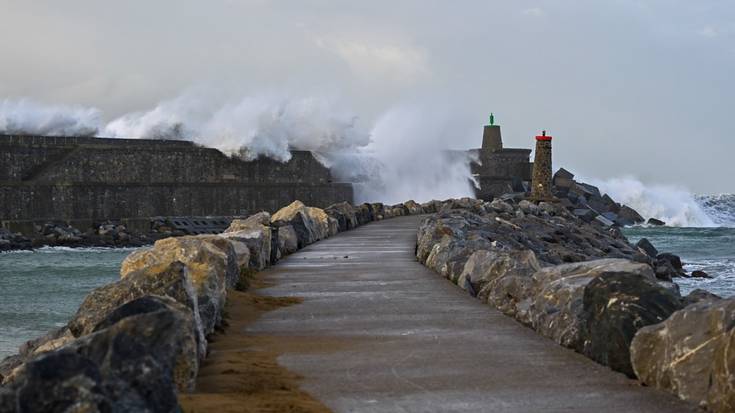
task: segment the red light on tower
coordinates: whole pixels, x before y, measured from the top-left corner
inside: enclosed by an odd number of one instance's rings
[[[546,135],[546,131],[544,130],[541,135],[536,136],[536,140],[539,141],[550,141],[552,140],[552,136]]]

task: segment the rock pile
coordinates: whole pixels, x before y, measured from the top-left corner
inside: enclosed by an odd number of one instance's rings
[[[596,220],[586,221],[562,206],[543,202],[537,205],[524,200],[517,203],[497,199],[489,203],[467,200],[446,203],[438,213],[424,220],[418,232],[417,259],[477,297],[544,335],[601,363],[632,376],[633,372],[629,359],[629,348],[636,331],[643,326],[663,321],[673,312],[683,307],[683,299],[669,277],[657,277],[649,257],[630,244],[616,229]]]
[[[0,362],[0,412],[52,411],[116,411],[171,412],[179,411],[176,394],[193,390],[199,365],[207,353],[207,337],[221,326],[228,288],[247,288],[246,274],[274,264],[279,258],[314,242],[374,220],[436,209],[411,203],[385,207],[381,204],[366,204],[355,206],[345,203],[333,205],[323,210],[296,201],[272,215],[262,212],[240,220],[234,220],[224,233],[217,235],[191,235],[158,240],[151,246],[134,251],[121,263],[121,280],[91,291],[67,325],[21,346],[19,353]],[[98,235],[114,234],[119,237],[126,232],[124,226],[107,223],[98,226]],[[78,237],[80,232],[59,226],[49,226],[46,232],[63,236]]]
[[[619,204],[606,194],[601,194],[600,190],[595,186],[575,181],[572,173],[562,168],[554,174],[552,191],[554,196],[569,210],[575,215],[588,222],[595,220],[607,226],[615,225],[626,226],[645,223],[645,219],[637,212],[628,206]],[[665,224],[660,220],[652,219],[652,224]]]
[[[735,351],[731,348],[735,343],[735,298],[726,300],[697,289],[684,298],[679,293],[678,286],[671,281],[672,276],[683,275],[681,260],[673,254],[661,253],[645,239],[632,247],[615,227],[596,219],[586,219],[563,205],[542,203],[537,205],[507,197],[489,203],[473,200],[456,200],[436,204],[438,212],[425,219],[418,231],[416,253],[418,260],[478,298],[545,336],[600,363],[649,385],[664,389],[716,412],[735,411]]]
[[[17,250],[28,249],[32,248],[32,241],[29,239],[24,237],[19,233],[14,233],[6,229],[0,227],[0,252],[13,250]]]

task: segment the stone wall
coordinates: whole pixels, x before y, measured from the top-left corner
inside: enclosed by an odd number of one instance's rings
[[[62,137],[0,136],[0,219],[6,227],[13,221],[58,220],[124,219],[157,216],[221,216],[244,215],[262,210],[274,211],[298,198],[320,208],[341,201],[352,202],[353,192],[350,184],[332,182],[329,170],[318,162],[310,152],[293,151],[291,160],[284,163],[264,158],[249,162],[227,156],[215,149],[201,147],[186,141],[175,141]]]

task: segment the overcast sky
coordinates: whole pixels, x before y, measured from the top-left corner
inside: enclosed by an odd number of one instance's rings
[[[253,0],[205,1],[56,1],[0,0],[0,98],[28,97],[46,103],[80,104],[100,108],[107,118],[149,108],[194,87],[229,95],[245,95],[273,90],[300,96],[332,95],[360,117],[359,123],[368,130],[380,115],[396,105],[436,106],[446,108],[458,126],[446,138],[456,149],[478,147],[488,112],[495,112],[507,146],[531,146],[536,132],[546,128],[555,138],[555,164],[590,177],[607,178],[631,174],[648,183],[675,183],[703,193],[735,192],[733,154],[735,150],[732,122],[735,63],[735,4],[732,0],[712,1],[637,0],[475,1],[343,1],[311,0],[285,1]]]

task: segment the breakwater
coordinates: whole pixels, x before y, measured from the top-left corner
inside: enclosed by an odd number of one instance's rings
[[[600,363],[649,385],[669,391],[684,399],[716,412],[729,412],[735,408],[732,372],[735,362],[729,355],[735,333],[735,299],[723,299],[699,289],[683,297],[671,277],[683,275],[679,258],[671,254],[658,253],[652,245],[640,242],[634,246],[614,227],[607,226],[603,220],[587,219],[572,206],[568,209],[561,203],[533,203],[508,197],[488,203],[474,200],[456,203],[454,209],[445,209],[424,220],[418,232],[417,255],[418,260],[478,298],[539,333]]]
[[[241,220],[235,220],[223,234],[176,237],[159,240],[153,246],[132,252],[122,263],[120,280],[92,291],[85,299],[74,316],[65,326],[24,344],[18,354],[6,358],[0,365],[3,385],[0,389],[0,410],[15,412],[48,410],[52,406],[72,406],[93,410],[146,411],[174,411],[178,409],[177,394],[193,390],[199,365],[207,353],[207,337],[223,324],[223,311],[228,289],[248,289],[248,273],[273,265],[280,257],[319,240],[375,220],[436,210],[436,204],[420,205],[410,202],[391,207],[380,204],[365,204],[354,207],[347,203],[336,204],[324,209],[309,207],[297,201],[273,214],[262,212]]]

